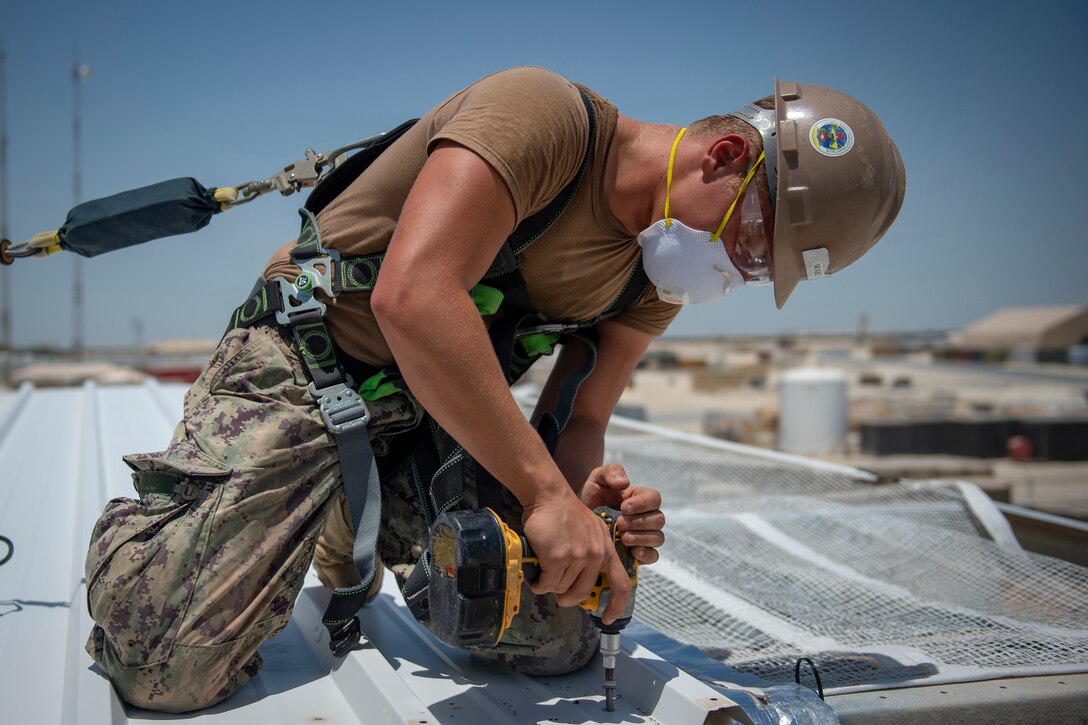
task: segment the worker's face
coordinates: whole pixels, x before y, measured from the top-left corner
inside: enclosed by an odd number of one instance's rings
[[[638,234],[646,274],[655,285],[660,300],[676,304],[712,302],[746,285],[772,282],[771,251],[758,189],[752,182],[764,158],[762,152],[750,167],[741,165],[747,157],[748,144],[741,136],[731,135],[717,140],[699,160],[699,173],[680,172],[678,184],[673,185],[676,151],[686,129],[681,129],[674,140],[666,172],[664,217]],[[722,216],[722,197],[731,199]],[[674,194],[678,203],[673,205]]]
[[[773,279],[772,240],[773,224],[766,220],[773,219],[766,183],[755,183],[754,176],[757,165],[744,175],[736,175],[712,184],[704,184],[699,188],[686,190],[690,195],[684,204],[678,204],[677,218],[691,228],[709,231],[714,234],[715,229],[720,229],[720,239],[733,263],[742,274],[747,285],[769,284]],[[722,198],[730,199],[723,218]],[[752,180],[745,185],[745,178],[750,176]]]

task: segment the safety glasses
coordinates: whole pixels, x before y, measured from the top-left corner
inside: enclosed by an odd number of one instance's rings
[[[737,269],[744,273],[746,285],[761,286],[770,284],[773,280],[773,264],[770,245],[766,232],[756,188],[752,188],[750,193],[746,193],[758,167],[765,160],[762,152],[747,174],[734,200],[727,211],[718,229],[712,236],[712,241],[719,241],[739,201],[741,201],[739,230],[736,243],[730,257]]]
[[[760,286],[771,284],[773,280],[773,263],[770,244],[767,236],[757,191],[753,188],[746,194],[741,206],[741,218],[737,239],[731,258],[734,264],[746,277],[745,285]]]

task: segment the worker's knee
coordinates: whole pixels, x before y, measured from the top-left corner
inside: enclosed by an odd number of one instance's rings
[[[165,659],[149,664],[135,666],[125,665],[101,628],[96,626],[87,645],[87,650],[111,681],[122,700],[137,707],[166,712],[185,712],[209,707],[231,696],[261,670],[263,662],[256,649],[270,633],[266,627],[259,627],[240,639],[220,644],[195,646],[175,644]]]
[[[569,673],[584,667],[598,650],[599,633],[586,611],[579,607],[559,607],[552,595],[534,595],[524,586],[519,615],[515,617],[512,625],[504,634],[499,644],[492,648],[473,650],[521,673],[533,676],[551,676]]]

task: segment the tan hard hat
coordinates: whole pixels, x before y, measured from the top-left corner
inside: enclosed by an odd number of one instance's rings
[[[775,302],[780,309],[801,279],[818,279],[845,268],[871,248],[887,231],[901,208],[905,191],[905,170],[900,153],[877,116],[861,103],[842,92],[816,85],[782,82],[775,80],[775,113],[752,105],[731,114],[752,124],[762,133],[775,214],[773,252]]]

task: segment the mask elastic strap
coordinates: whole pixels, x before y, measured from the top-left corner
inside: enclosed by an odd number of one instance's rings
[[[718,242],[738,202],[742,197],[746,189],[753,178],[755,173],[759,166],[764,160],[764,152],[761,153],[748,172],[735,198],[729,207],[720,225],[715,233],[711,237],[711,242]]]
[[[672,145],[670,153],[667,171],[667,177],[666,196],[664,208],[664,220],[666,228],[670,226],[673,220],[669,217],[671,188],[673,173],[674,161],[677,148],[680,141],[686,131],[686,127],[679,130]]]

